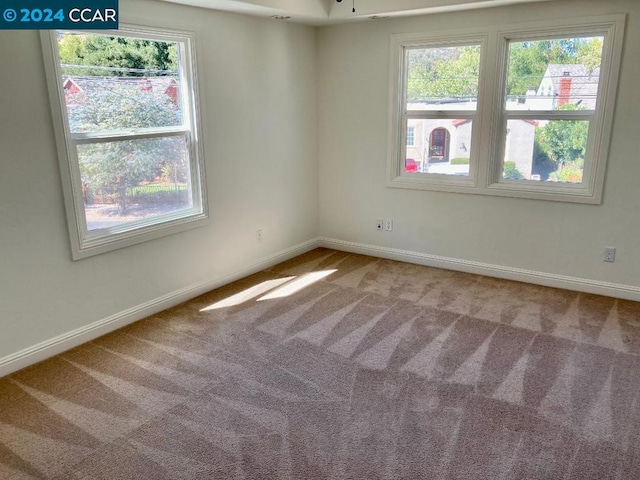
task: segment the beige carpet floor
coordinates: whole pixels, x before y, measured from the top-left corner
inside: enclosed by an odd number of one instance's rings
[[[570,480],[640,479],[640,303],[524,284],[333,251],[319,249],[164,312],[0,380],[0,478],[76,480],[83,479],[469,479],[506,480],[529,479]]]

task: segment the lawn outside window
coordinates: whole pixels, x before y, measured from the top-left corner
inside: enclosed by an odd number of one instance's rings
[[[76,260],[191,228],[208,222],[204,177],[193,34],[120,24],[118,31],[44,31],[41,35],[61,170],[72,250],[72,258]]]
[[[605,17],[550,21],[454,32],[392,35],[391,40],[391,68],[389,156],[389,186],[397,187],[597,204],[601,202],[622,46],[625,15],[613,15]],[[414,145],[406,143],[408,129],[414,130]]]

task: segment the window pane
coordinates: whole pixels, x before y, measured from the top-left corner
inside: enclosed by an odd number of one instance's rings
[[[406,50],[407,62],[407,79],[406,86],[407,110],[476,110],[477,106],[478,85],[480,58],[480,45],[433,48],[415,48]]]
[[[407,129],[407,134],[406,145],[409,146],[414,146],[415,142],[415,134],[414,127],[410,125]]]
[[[189,166],[187,142],[185,136],[174,137],[132,140],[113,142],[78,145],[78,153],[86,218],[88,231],[107,228],[150,219],[193,207],[191,188],[191,174]]]
[[[596,108],[603,44],[603,37],[583,37],[552,40],[509,42],[509,65],[506,98],[506,110],[540,110],[579,109],[592,110]]]
[[[468,119],[408,119],[407,130],[412,129],[414,133],[414,145],[407,144],[406,150],[404,171],[408,173],[427,173],[464,176],[469,176],[469,162],[471,147],[472,120]]]
[[[75,133],[90,132],[103,132],[115,130],[175,126],[183,124],[181,102],[181,80],[179,74],[179,51],[177,43],[153,41],[122,37],[111,37],[106,35],[63,32],[58,32],[58,44],[64,93],[71,131]]]
[[[507,125],[503,178],[515,180],[530,180],[569,183],[581,183],[583,174],[589,125],[589,121],[577,120],[508,120]]]

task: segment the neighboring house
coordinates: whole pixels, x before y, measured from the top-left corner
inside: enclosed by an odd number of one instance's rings
[[[532,120],[512,120],[508,122],[505,150],[505,156],[504,160],[514,162],[517,170],[523,175],[525,179],[532,179],[532,174],[535,132],[537,127],[539,126],[539,122]]]
[[[174,105],[178,105],[179,100],[179,85],[175,78],[166,76],[164,77],[104,77],[82,76],[68,76],[63,83],[63,87],[68,105],[73,104],[75,95],[85,92],[89,92],[99,89],[103,90],[106,88],[134,88],[143,91],[149,91],[166,95]]]
[[[470,154],[471,122],[461,120],[437,119],[425,120],[421,119],[411,119],[408,124],[407,141],[407,158],[413,158],[418,166],[418,171],[424,171],[429,164],[448,162],[453,158],[461,157],[469,158]]]
[[[454,158],[470,158],[471,120],[433,119],[410,119],[407,128],[407,151],[406,158],[415,161],[415,170],[419,172],[458,174],[468,174],[468,166],[461,165],[445,167]],[[550,64],[538,88],[531,88],[525,96],[509,97],[507,101],[507,110],[554,110],[565,105],[571,104],[588,109],[595,109],[600,69],[590,70],[587,66],[579,64]],[[534,144],[536,128],[547,123],[546,121],[522,120],[510,120],[507,126],[507,133],[505,149],[505,161],[514,162],[518,171],[527,179],[535,178],[532,173]],[[460,102],[438,103],[438,110],[453,110],[460,107]],[[424,110],[424,104],[409,104],[409,109]]]
[[[526,102],[537,109],[553,110],[567,104],[571,104],[591,110],[595,109],[600,72],[600,68],[592,69],[582,64],[549,64],[538,89],[535,93],[535,99],[528,93]]]
[[[461,164],[446,166],[454,159],[469,159],[471,151],[471,136],[472,122],[468,119],[409,119],[407,133],[407,151],[406,158],[415,161],[415,171],[424,172],[464,175],[468,174],[469,168],[468,164]],[[530,178],[536,122],[525,120],[517,120],[510,122],[506,148],[506,159],[515,162],[518,168],[526,178]],[[438,109],[453,109],[460,104],[448,104],[438,104]],[[413,165],[413,161],[407,163]]]
[[[406,158],[412,159],[416,162],[418,172],[434,172],[435,165],[447,164],[454,158],[470,158],[471,134],[471,121],[462,119],[457,120],[447,119],[410,119],[407,128],[407,153]],[[452,101],[437,104],[438,110],[453,110],[461,108],[460,102]],[[436,173],[468,174],[468,165],[461,165],[456,168],[451,168],[449,172],[438,172]],[[422,109],[425,104],[409,104],[409,108]],[[475,101],[470,104],[466,104],[465,108],[474,107]]]

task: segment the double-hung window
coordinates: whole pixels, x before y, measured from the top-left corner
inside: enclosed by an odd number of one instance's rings
[[[202,224],[207,218],[207,212],[193,41],[193,34],[122,25],[119,30],[104,32],[64,31],[42,32],[42,38],[70,232],[73,258],[78,259],[130,245]]]
[[[473,155],[476,145],[473,141],[478,124],[476,120],[479,111],[478,96],[480,81],[481,53],[485,48],[486,38],[482,36],[460,36],[434,39],[418,36],[404,37],[396,47],[401,49],[401,53],[397,58],[401,75],[397,80],[400,108],[396,111],[395,124],[394,161],[391,166],[392,174],[396,184],[411,187],[427,184],[433,188],[469,188],[474,186],[477,180],[477,162]],[[399,141],[406,137],[405,143]]]
[[[601,202],[623,37],[624,15],[553,21],[442,34],[405,34],[392,36],[389,168],[389,186],[588,203]],[[413,145],[405,141],[409,131],[415,132]]]

